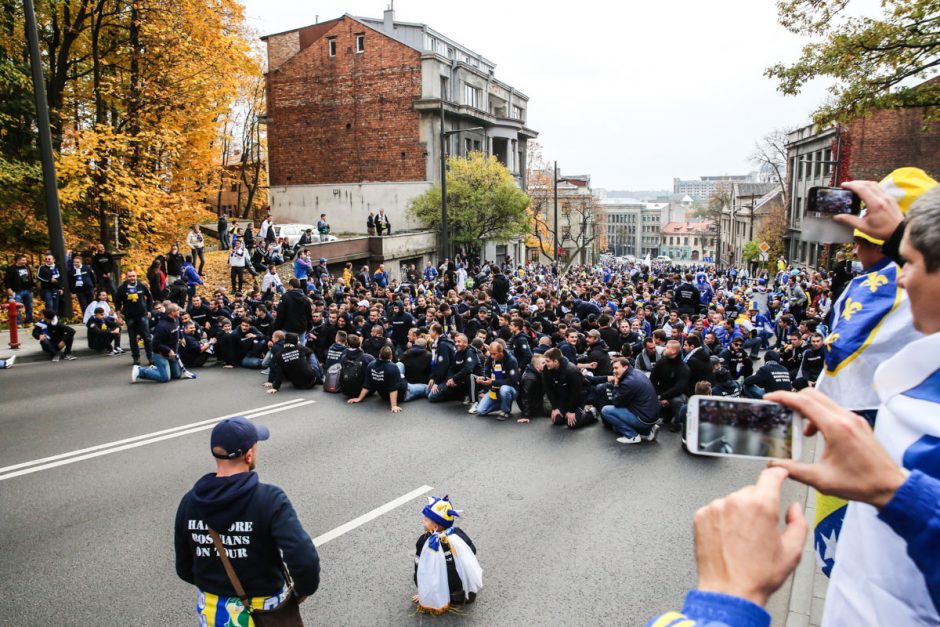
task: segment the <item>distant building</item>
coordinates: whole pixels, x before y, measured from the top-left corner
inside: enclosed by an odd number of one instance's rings
[[[661,254],[668,256],[674,261],[681,261],[711,263],[715,263],[717,232],[714,225],[708,222],[670,222],[661,227],[661,235],[662,239]]]
[[[606,222],[592,191],[590,175],[562,175],[559,171],[557,188],[558,208],[558,231],[559,260],[566,263],[572,259],[579,264],[589,264],[594,262],[607,238],[604,232]],[[549,262],[553,260],[552,250],[555,230],[554,188],[551,169],[544,172],[538,172],[529,183],[527,191],[533,199],[533,207],[537,212],[539,233],[530,238],[528,258],[532,261]]]
[[[940,124],[926,125],[922,107],[898,110],[880,110],[844,125],[822,128],[811,125],[793,131],[788,137],[787,187],[789,200],[788,215],[789,230],[785,248],[789,262],[812,267],[820,264],[826,244],[802,241],[801,236],[810,188],[814,186],[836,186],[848,180],[880,180],[896,169],[902,167],[918,167],[940,181]]]
[[[625,198],[608,198],[600,200],[600,208],[606,219],[607,241],[607,251],[616,256],[627,256],[644,257],[648,254],[654,257],[659,256],[661,247],[660,226],[663,214],[667,205],[663,203],[648,203]]]
[[[442,107],[445,130],[469,129],[447,137],[446,154],[464,156],[474,150],[498,157],[523,187],[527,142],[538,135],[526,126],[529,97],[495,77],[495,64],[425,25],[395,21],[391,9],[381,19],[359,18],[347,15],[329,21],[263,37],[267,47],[267,125],[270,172],[270,206],[277,220],[315,223],[320,213],[327,213],[335,232],[365,233],[368,213],[384,208],[392,223],[393,233],[419,226],[405,213],[408,203],[440,180],[440,139]]]
[[[781,203],[782,189],[780,185],[773,183],[734,183],[731,188],[730,204],[723,207],[720,228],[720,240],[719,263],[725,267],[735,265],[740,266],[744,263],[743,252],[746,244],[756,239],[762,228],[764,219],[776,203]]]
[[[673,178],[673,195],[688,195],[695,201],[707,201],[710,196],[723,185],[738,182],[758,182],[759,176],[757,172],[753,172],[746,175],[703,176],[696,180],[684,180],[677,178]]]

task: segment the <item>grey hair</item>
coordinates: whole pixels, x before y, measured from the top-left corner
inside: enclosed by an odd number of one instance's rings
[[[913,248],[923,255],[927,272],[932,273],[940,270],[940,186],[939,184],[918,198],[912,205],[906,219],[906,226],[908,237]]]

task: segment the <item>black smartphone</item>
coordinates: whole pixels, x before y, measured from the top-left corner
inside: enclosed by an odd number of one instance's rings
[[[833,187],[812,187],[809,191],[807,211],[830,215],[847,214],[858,215],[861,210],[861,202],[859,197],[851,190]]]

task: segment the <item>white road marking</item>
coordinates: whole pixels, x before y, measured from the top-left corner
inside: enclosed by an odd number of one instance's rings
[[[425,494],[433,489],[431,486],[424,485],[367,513],[313,539],[315,546],[319,547],[389,512],[421,495]]]
[[[218,421],[240,415],[250,419],[273,414],[312,404],[313,400],[305,400],[301,398],[250,410],[231,414],[138,436],[19,464],[0,468],[0,481],[97,457],[154,443],[213,428]]]

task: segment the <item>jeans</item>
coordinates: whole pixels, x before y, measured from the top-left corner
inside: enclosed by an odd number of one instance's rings
[[[33,296],[31,290],[27,289],[15,293],[14,299],[22,302],[25,308],[26,323],[32,324],[34,322],[33,315]]]
[[[427,397],[430,403],[439,402],[456,399],[465,393],[460,385],[453,387],[447,387],[446,382],[444,383],[438,384],[436,393],[432,392],[431,386],[427,388]]]
[[[762,343],[767,341],[762,339],[759,337],[746,339],[743,344],[743,348],[745,351],[749,350],[752,357],[758,356]]]
[[[497,399],[492,399],[489,392],[485,393],[478,405],[478,415],[485,415],[497,409],[497,405],[500,412],[510,413],[512,409],[512,404],[518,395],[518,391],[510,386],[506,385],[502,385],[497,391]]]
[[[263,366],[263,359],[258,357],[246,356],[241,360],[240,365],[241,367],[251,369],[261,369]]]
[[[743,386],[742,395],[744,398],[755,399],[762,399],[765,393],[763,389],[757,386],[752,384],[752,385]]]
[[[44,302],[46,309],[50,309],[58,314],[58,308],[60,295],[58,290],[51,290],[43,289],[41,292],[41,296]]]
[[[229,250],[229,243],[228,228],[219,232],[220,250]]]
[[[427,396],[428,385],[424,384],[418,384],[408,383],[404,398],[400,402],[407,402],[419,397],[423,398]],[[403,363],[397,361],[396,365],[401,373],[403,379],[405,375],[405,368]]]
[[[602,419],[604,423],[610,425],[617,434],[628,438],[632,438],[638,435],[649,435],[653,425],[647,424],[626,408],[617,407],[612,405],[605,405],[600,411]]]
[[[139,317],[129,317],[125,319],[127,326],[130,347],[134,360],[139,360],[140,354],[140,350],[138,344],[138,336],[143,339],[145,351],[148,360],[153,361],[152,341],[148,319],[144,316]]]
[[[178,358],[168,358],[158,353],[153,355],[152,359],[154,366],[140,368],[139,373],[140,378],[154,381],[162,383],[166,383],[172,379],[179,379],[181,375],[181,371]]]

